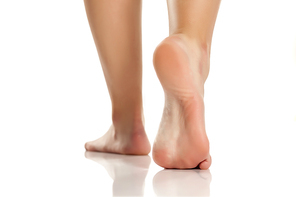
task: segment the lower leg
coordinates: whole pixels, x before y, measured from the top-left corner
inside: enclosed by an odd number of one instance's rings
[[[142,63],[141,28],[141,9],[142,1],[124,0],[125,1],[117,0],[84,0],[87,15],[92,33],[97,49],[107,85],[112,104],[112,125],[106,134],[102,137],[94,141],[86,143],[85,147],[87,150],[128,154],[148,154],[150,150],[150,146],[144,128],[144,120],[142,102]]]
[[[170,31],[169,29],[170,35],[181,35],[187,41],[187,45],[194,51],[200,51],[194,56],[205,59],[204,65],[206,65],[201,73],[203,76],[205,81],[208,75],[209,71],[209,61],[212,39],[213,31],[221,0],[188,0],[184,1],[174,0],[167,0],[167,2],[169,13]]]
[[[203,95],[204,97],[204,84],[207,78],[209,72],[210,56],[210,50],[213,31],[220,1],[218,0],[167,0],[169,13],[170,31],[170,36],[162,41],[155,50],[154,55],[154,66],[165,93],[165,104],[162,118],[157,136],[153,148],[153,158],[156,163],[166,168],[193,168],[197,166],[202,169],[207,169],[211,164],[211,158],[209,154],[209,142],[205,131],[204,108]]]

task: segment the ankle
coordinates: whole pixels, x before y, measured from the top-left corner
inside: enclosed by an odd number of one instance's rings
[[[189,35],[186,33],[174,33],[176,34],[171,34],[170,37],[172,36],[176,36],[180,38],[185,42],[191,47],[193,48],[197,48],[205,53],[205,54],[210,55],[211,45],[211,43],[202,39],[197,37],[193,37]]]
[[[116,112],[112,114],[112,121],[115,131],[115,132],[126,133],[130,133],[143,132],[144,130],[144,124],[145,124],[144,120],[144,116],[142,112],[138,113],[130,113],[132,112],[120,113]]]
[[[205,42],[201,40],[196,38],[192,38],[187,35],[183,33],[179,33],[177,34],[173,34],[169,36],[172,37],[178,37],[185,45],[188,51],[186,52],[191,56],[189,57],[194,57],[194,62],[197,62],[198,68],[198,72],[203,78],[204,82],[205,82],[208,76],[210,67],[210,52],[211,44],[207,42]]]

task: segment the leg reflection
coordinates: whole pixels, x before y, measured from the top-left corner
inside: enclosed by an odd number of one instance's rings
[[[148,155],[141,156],[131,155],[124,155],[108,153],[85,151],[85,157],[98,163],[104,167],[112,179],[114,180],[113,185],[113,196],[143,196],[144,192],[144,184],[145,180],[151,160]]]
[[[154,176],[153,181],[153,187],[154,191],[157,196],[210,196],[210,183],[212,178],[209,170],[170,170],[166,169],[159,172]]]

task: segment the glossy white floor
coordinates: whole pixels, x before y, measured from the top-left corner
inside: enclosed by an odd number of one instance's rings
[[[151,156],[127,156],[103,153],[85,152],[83,143],[101,136],[111,124],[111,108],[107,89],[86,18],[82,1],[57,1],[18,0],[16,1],[0,1],[0,55],[0,196],[158,196],[296,196],[296,160],[295,156],[296,144],[296,28],[295,23],[296,15],[294,1],[252,0],[247,1],[227,0],[222,2],[214,34],[210,75],[206,84],[206,123],[213,160],[210,170],[165,170],[154,163]],[[153,0],[143,1],[143,88],[146,128],[150,142],[154,140],[162,112],[164,98],[160,84],[154,72],[151,59],[154,47],[168,34],[167,14],[165,1]]]

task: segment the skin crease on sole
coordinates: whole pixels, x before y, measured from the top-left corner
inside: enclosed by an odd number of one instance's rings
[[[204,108],[203,96],[204,94],[204,83],[207,77],[209,70],[209,57],[203,52],[202,48],[191,45],[188,39],[183,35],[171,35],[162,41],[157,47],[154,53],[153,59],[154,67],[165,93],[165,103],[158,133],[154,142],[152,153],[154,161],[159,165],[166,168],[188,169],[193,168],[208,169],[211,164],[211,157],[209,153],[209,142],[205,131]]]

